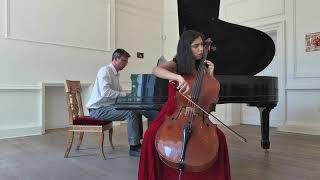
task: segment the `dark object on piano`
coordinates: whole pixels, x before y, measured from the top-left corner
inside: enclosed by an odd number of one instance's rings
[[[114,105],[116,109],[121,110],[130,110],[134,111],[138,114],[139,118],[140,134],[142,139],[143,134],[142,115],[144,115],[148,120],[148,125],[157,117],[160,111],[162,106],[167,99],[168,95],[168,80],[161,79],[151,74],[131,74],[131,78],[132,84],[131,89],[131,93],[129,96],[117,98]]]
[[[166,102],[168,95],[168,80],[158,78],[152,74],[131,74],[131,79],[132,83],[131,90],[131,94],[125,97],[121,97],[116,99],[115,105],[117,109],[121,109],[121,107],[125,107],[125,109],[132,110],[153,110],[160,111],[161,108],[164,102]]]
[[[169,81],[164,79],[161,79],[157,77],[152,74],[131,74],[132,87],[131,92],[131,96],[139,97],[143,97],[141,99],[143,103],[153,103],[157,104],[158,103],[162,103],[166,101],[168,96],[168,90],[167,86]],[[162,88],[165,87],[167,88]]]
[[[267,76],[253,76],[268,66],[274,57],[275,51],[275,46],[273,40],[265,33],[255,29],[225,22],[218,19],[220,0],[178,0],[179,29],[180,35],[186,30],[192,29],[204,33],[206,37],[212,40],[216,50],[208,54],[208,60],[212,61],[215,65],[215,74],[220,83],[221,87],[219,95],[219,103],[246,103],[250,106],[257,106],[260,112],[261,128],[262,137],[261,142],[261,147],[268,150],[270,146],[269,135],[269,112],[277,105],[278,99],[278,81],[277,77]]]

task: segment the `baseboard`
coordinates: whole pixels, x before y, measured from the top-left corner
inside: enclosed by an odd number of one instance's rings
[[[37,135],[41,135],[42,133],[42,127],[40,126],[34,126],[30,127],[24,127],[8,129],[0,129],[0,139],[13,138],[27,136]]]
[[[278,127],[279,132],[280,131],[287,132],[298,133],[305,134],[316,135],[320,135],[320,124],[318,125],[312,124],[314,125],[285,125]]]
[[[61,129],[66,128],[70,125],[66,124],[60,124],[62,125],[57,125],[49,126],[44,129],[48,130],[55,129]]]

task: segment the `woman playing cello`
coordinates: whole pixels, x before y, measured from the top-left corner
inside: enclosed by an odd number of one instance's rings
[[[175,86],[171,81],[169,88],[169,96],[167,101],[156,120],[151,124],[145,133],[142,146],[139,165],[138,180],[177,180],[179,177],[179,172],[177,169],[167,166],[160,158],[155,145],[156,144],[155,140],[159,129],[164,122],[166,118],[175,112],[177,108],[176,97],[177,93],[179,93],[187,95],[192,88],[188,82],[184,77],[184,75],[192,74],[199,69],[199,65],[204,55],[204,37],[200,32],[189,30],[184,32],[181,36],[178,44],[176,57],[171,61],[154,68],[152,73],[157,77],[170,80],[176,82]],[[180,178],[184,180],[230,180],[230,169],[227,145],[224,134],[217,128],[215,127],[218,145],[217,154],[214,163],[210,165],[210,167],[203,171],[199,172],[184,172]],[[213,77],[214,71],[214,64],[207,60],[202,61],[207,65],[205,72],[208,75]],[[219,89],[219,84],[217,84],[217,89]],[[177,88],[179,92],[175,92]]]

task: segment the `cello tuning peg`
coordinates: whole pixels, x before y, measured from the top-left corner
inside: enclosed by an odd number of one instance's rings
[[[217,47],[216,46],[212,46],[211,45],[210,50],[215,51],[217,50]]]

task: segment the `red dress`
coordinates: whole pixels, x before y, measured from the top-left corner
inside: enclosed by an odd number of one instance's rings
[[[149,126],[144,135],[139,164],[138,180],[177,180],[179,175],[178,170],[172,168],[165,165],[160,159],[156,150],[155,145],[155,136],[158,129],[161,125],[165,119],[165,116],[174,113],[176,108],[175,93],[174,87],[172,83],[170,83],[169,88],[169,96],[167,101],[156,120]],[[219,147],[218,158],[211,168],[205,171],[200,173],[184,172],[182,175],[181,180],[231,180],[230,172],[230,168],[228,152],[226,140],[223,132],[217,129],[217,133],[219,140]]]

